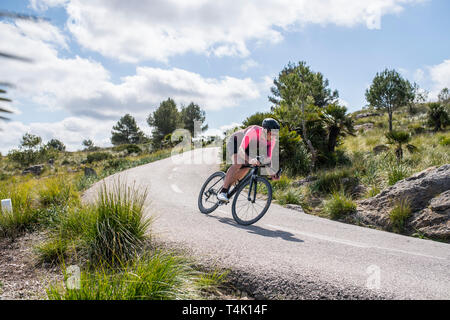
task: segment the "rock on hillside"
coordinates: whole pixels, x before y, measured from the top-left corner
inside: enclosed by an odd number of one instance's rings
[[[387,230],[391,229],[391,224],[389,214],[393,207],[396,200],[407,199],[411,208],[411,217],[407,220],[406,229],[413,233],[416,230],[431,238],[450,240],[450,164],[446,164],[438,168],[434,167],[429,168],[410,177],[400,181],[391,187],[384,190],[374,197],[359,201],[355,217],[364,224],[372,225],[381,227]]]

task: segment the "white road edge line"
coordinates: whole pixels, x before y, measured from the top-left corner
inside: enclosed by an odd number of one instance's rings
[[[179,193],[183,193],[183,191],[176,185],[175,184],[171,184],[171,188],[174,192]]]
[[[398,252],[406,254],[426,257],[443,260],[447,260],[446,258],[428,255],[404,250],[384,247],[374,246],[362,243],[350,241],[349,240],[339,239],[323,235],[312,233],[304,232],[283,227],[269,224],[266,224],[266,226],[295,234],[301,235],[318,239],[333,242],[352,246],[362,248],[371,248],[390,251]]]

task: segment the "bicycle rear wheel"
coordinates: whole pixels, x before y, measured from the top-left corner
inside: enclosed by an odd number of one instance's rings
[[[238,224],[245,225],[249,225],[254,223],[261,219],[267,211],[270,206],[272,198],[272,189],[270,184],[265,178],[257,176],[253,179],[250,179],[237,190],[232,206],[232,213],[233,217]]]
[[[208,214],[216,210],[219,204],[217,199],[217,195],[220,191],[223,186],[225,176],[225,172],[220,171],[213,174],[206,180],[201,189],[198,198],[198,207],[201,212],[205,214]]]

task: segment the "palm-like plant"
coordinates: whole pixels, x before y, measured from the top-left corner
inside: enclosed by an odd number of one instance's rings
[[[325,124],[327,128],[328,134],[328,152],[334,152],[336,147],[339,136],[354,135],[353,120],[347,114],[347,108],[333,103],[325,107],[324,111],[321,113],[321,117]]]
[[[41,20],[47,20],[35,16],[5,11],[0,11],[0,18],[7,18],[27,20],[38,22]],[[32,62],[32,60],[28,58],[24,57],[11,53],[4,52],[0,52],[0,58],[12,59],[21,61],[26,62]],[[0,113],[12,113],[11,111],[4,108],[0,106]],[[0,86],[7,87],[14,86],[7,82],[0,82]],[[11,102],[9,98],[0,97],[0,101],[7,102]],[[0,115],[0,120],[10,120],[5,117]],[[0,89],[0,94],[6,94],[6,90]]]
[[[0,113],[11,113],[11,111],[3,108],[1,106],[0,108]],[[7,98],[1,97],[0,95],[0,101],[10,102],[11,100]],[[4,90],[0,89],[0,94],[4,94],[7,92]],[[6,117],[0,116],[0,119],[5,120],[9,120]]]
[[[433,127],[435,132],[440,130],[450,123],[450,120],[449,115],[443,104],[438,102],[434,102],[429,104],[428,117],[428,124]]]
[[[409,143],[411,140],[411,136],[408,132],[400,131],[391,131],[387,133],[386,133],[385,137],[387,138],[388,142],[388,144],[393,145],[395,148],[395,154],[399,162],[402,160],[403,156],[403,147],[405,146],[407,150],[411,153],[417,151],[417,147]]]

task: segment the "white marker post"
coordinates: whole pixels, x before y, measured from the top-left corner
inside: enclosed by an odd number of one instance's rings
[[[1,201],[1,211],[3,212],[7,212],[12,213],[13,210],[12,205],[11,199],[4,199],[2,200]]]

